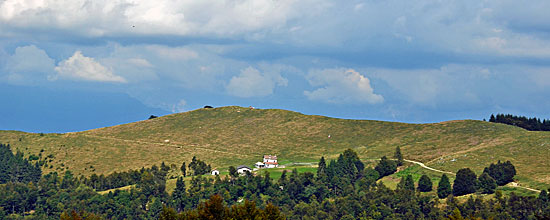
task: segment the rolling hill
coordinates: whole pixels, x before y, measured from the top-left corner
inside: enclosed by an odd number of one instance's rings
[[[200,109],[137,122],[79,132],[56,134],[43,134],[14,131],[0,131],[0,142],[9,144],[14,148],[29,154],[40,155],[44,158],[49,156],[46,171],[62,171],[69,169],[78,175],[88,175],[93,172],[107,174],[112,172],[151,166],[163,162],[178,166],[184,161],[190,161],[193,156],[212,164],[213,168],[226,169],[229,165],[251,164],[260,160],[263,154],[277,154],[281,164],[293,162],[316,162],[322,156],[333,158],[348,148],[354,149],[362,159],[375,159],[385,155],[391,156],[396,146],[400,146],[405,158],[422,162],[437,169],[454,172],[463,167],[469,167],[480,174],[484,167],[493,162],[510,160],[518,171],[517,178],[523,185],[540,189],[550,187],[550,132],[534,132],[511,126],[480,121],[466,120],[427,124],[411,124],[379,121],[339,119],[320,116],[304,115],[296,112],[274,109],[253,109],[231,106],[209,109]]]

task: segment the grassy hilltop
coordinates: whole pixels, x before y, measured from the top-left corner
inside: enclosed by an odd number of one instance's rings
[[[150,166],[162,162],[179,166],[183,160],[190,161],[194,155],[211,164],[213,168],[227,169],[230,165],[251,164],[260,160],[263,154],[274,154],[278,156],[281,164],[293,162],[316,162],[322,156],[334,158],[348,147],[354,149],[362,159],[375,159],[384,155],[391,156],[396,146],[400,146],[405,158],[422,162],[433,168],[454,172],[463,167],[470,167],[479,175],[484,167],[498,160],[511,160],[518,171],[517,179],[527,186],[538,188],[550,186],[550,132],[533,132],[507,125],[470,120],[456,121],[428,124],[411,124],[379,121],[338,119],[319,116],[304,115],[296,112],[273,109],[262,110],[231,106],[211,109],[200,109],[132,123],[80,132],[60,134],[41,134],[12,131],[0,131],[0,142],[9,144],[14,148],[29,154],[39,155],[42,150],[42,158],[53,155],[45,171],[61,171],[68,169],[77,174],[108,173]]]

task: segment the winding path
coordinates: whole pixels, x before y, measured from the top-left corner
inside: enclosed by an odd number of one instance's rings
[[[416,164],[422,167],[423,168],[437,172],[449,174],[453,175],[457,175],[456,174],[448,171],[444,171],[433,168],[427,166],[423,163],[418,161],[408,160],[409,159],[404,159],[404,161]]]
[[[440,170],[430,167],[427,166],[423,163],[422,162],[405,159],[404,160],[404,161],[416,164],[422,167],[423,168],[433,171],[448,174],[455,175],[457,174],[448,171],[444,171]],[[539,193],[542,191],[535,189],[527,187],[521,186],[514,182],[507,184],[507,186],[512,187],[520,188],[528,190]]]

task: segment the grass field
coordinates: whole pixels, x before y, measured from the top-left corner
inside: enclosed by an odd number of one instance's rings
[[[189,162],[194,155],[224,172],[230,166],[246,165],[251,166],[266,154],[278,155],[281,164],[296,162],[317,162],[321,155],[332,160],[347,148],[353,148],[363,160],[392,155],[396,146],[400,146],[405,158],[422,162],[437,169],[454,172],[463,167],[470,167],[479,175],[484,167],[499,160],[510,160],[518,171],[517,179],[521,185],[539,189],[550,187],[550,132],[532,132],[511,126],[471,120],[456,121],[428,124],[415,124],[362,120],[349,120],[307,115],[289,111],[273,109],[261,110],[231,106],[211,109],[201,109],[128,124],[73,133],[55,134],[42,134],[13,131],[0,131],[0,142],[9,143],[12,147],[25,153],[39,155],[43,158],[49,156],[45,172],[70,170],[78,175],[89,175],[93,173],[108,173],[151,166],[163,162],[178,166],[184,161]],[[272,177],[279,175],[274,169]]]

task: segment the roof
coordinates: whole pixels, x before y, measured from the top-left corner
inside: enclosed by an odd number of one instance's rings
[[[275,155],[264,155],[264,159],[266,159],[277,160],[277,156]]]
[[[251,169],[251,168],[245,165],[241,165],[237,167],[237,171],[239,169],[247,168],[245,169]]]
[[[276,162],[265,162],[265,164],[279,164]]]

